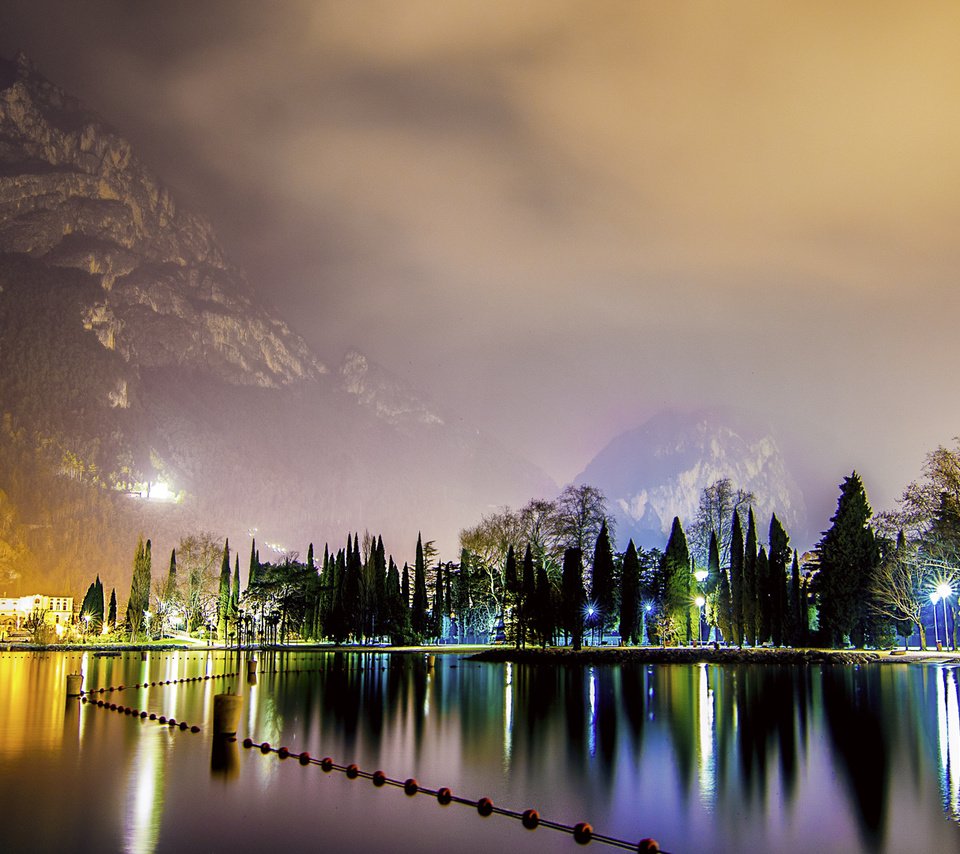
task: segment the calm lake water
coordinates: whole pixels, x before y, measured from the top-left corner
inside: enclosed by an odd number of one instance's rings
[[[423,655],[332,653],[258,653],[261,672],[255,685],[234,677],[98,692],[96,698],[202,726],[198,734],[66,699],[66,674],[83,671],[87,690],[246,671],[245,662],[221,652],[202,651],[95,658],[89,653],[0,653],[0,801],[3,805],[2,847],[6,851],[382,851],[386,852],[579,851],[571,836],[543,827],[530,831],[506,816],[479,817],[476,810],[356,779],[211,738],[213,696],[229,684],[244,696],[239,736],[406,779],[519,810],[535,806],[543,818],[570,824],[588,820],[597,832],[635,842],[653,835],[668,852],[960,851],[960,672],[953,666],[909,665],[766,667],[659,665],[568,667],[480,664],[455,656],[437,656],[431,668]],[[588,850],[618,850],[594,841]]]

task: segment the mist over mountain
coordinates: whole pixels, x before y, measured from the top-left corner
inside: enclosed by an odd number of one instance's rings
[[[751,423],[746,417],[728,411],[714,410],[694,413],[667,412],[656,416],[638,428],[620,434],[598,453],[577,478],[577,483],[588,483],[603,489],[617,518],[617,538],[622,547],[630,538],[643,547],[664,547],[674,516],[679,516],[688,530],[695,520],[702,490],[720,478],[729,478],[734,486],[756,494],[755,513],[764,532],[771,513],[775,511],[793,539],[802,542],[808,531],[804,497],[786,465],[776,440],[769,430]]]
[[[75,591],[98,571],[108,583],[125,583],[139,530],[170,549],[180,534],[201,528],[229,535],[242,550],[241,536],[256,529],[258,541],[304,552],[308,542],[338,542],[353,530],[382,532],[388,550],[411,554],[418,531],[451,550],[458,530],[492,506],[521,502],[556,490],[546,474],[432,405],[428,398],[355,350],[333,371],[257,297],[268,288],[253,287],[225,255],[208,220],[182,206],[117,131],[42,76],[22,54],[14,61],[0,60],[0,332],[2,429],[0,587],[42,582]],[[153,504],[142,497],[160,484],[182,498],[179,503]],[[51,483],[69,482],[72,510],[65,512]],[[96,505],[96,524],[82,515]]]

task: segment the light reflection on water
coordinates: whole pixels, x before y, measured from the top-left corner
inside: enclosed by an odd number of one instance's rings
[[[588,819],[598,831],[632,841],[652,834],[670,851],[881,851],[960,848],[960,680],[954,666],[797,667],[631,666],[561,667],[485,664],[439,655],[432,666],[421,656],[368,653],[262,653],[258,680],[228,679],[244,697],[240,735],[404,778],[413,775],[427,787],[449,786],[464,797],[491,796],[496,804],[521,810],[534,805],[544,817],[570,823]],[[210,739],[213,695],[225,689],[225,680],[179,683],[92,696],[202,725],[204,732],[193,735],[65,699],[66,674],[81,670],[89,689],[247,670],[243,661],[205,650],[97,660],[89,654],[0,654],[0,800],[19,821],[13,848],[68,849],[80,828],[102,849],[136,852],[272,847],[279,826],[286,845],[311,847],[320,822],[326,850],[477,851],[507,846],[516,851],[579,850],[573,841],[544,828],[531,833],[505,818],[481,819],[471,810],[386,790]],[[70,792],[54,811],[37,792]]]

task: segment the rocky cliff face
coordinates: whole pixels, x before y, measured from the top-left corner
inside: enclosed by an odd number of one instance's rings
[[[117,132],[39,74],[24,57],[0,62],[0,351],[5,369],[0,373],[0,459],[15,461],[0,471],[0,489],[23,521],[9,536],[33,551],[32,563],[42,570],[65,544],[57,540],[65,513],[83,520],[83,488],[99,496],[137,496],[148,482],[161,480],[184,498],[180,506],[153,512],[147,525],[100,500],[97,541],[85,542],[84,524],[70,532],[72,557],[61,565],[85,586],[98,571],[106,580],[129,575],[129,563],[111,569],[103,565],[109,520],[116,519],[114,555],[134,546],[137,525],[154,534],[156,548],[174,546],[164,541],[199,528],[230,535],[235,547],[248,530],[259,529],[258,538],[301,551],[310,540],[340,542],[349,530],[376,530],[399,555],[412,553],[418,529],[447,549],[455,549],[457,532],[492,506],[522,503],[555,487],[541,471],[445,416],[423,396],[357,351],[348,354],[338,372],[331,374],[298,336],[259,303],[253,289],[221,249],[209,221],[182,207]],[[48,476],[72,481],[70,510],[57,506]],[[23,469],[33,459],[43,459],[47,478]],[[0,530],[0,578],[6,538]],[[30,484],[47,483],[41,495]]]
[[[590,463],[577,480],[602,488],[612,503],[618,520],[618,539],[624,543],[632,536],[638,545],[663,548],[674,517],[678,516],[687,528],[695,521],[702,489],[723,478],[729,478],[734,486],[754,493],[757,500],[753,508],[764,525],[773,511],[794,537],[805,533],[806,515],[803,496],[787,468],[774,436],[743,418],[720,412],[703,412],[691,414],[667,413],[659,415],[640,427],[614,438]]]
[[[317,376],[325,370],[298,336],[258,305],[241,272],[228,264],[207,220],[179,206],[164,185],[141,163],[125,139],[38,73],[22,55],[12,62],[0,59],[0,253],[23,256],[48,266],[82,270],[100,282],[100,293],[83,310],[82,323],[106,346],[133,364],[149,367],[172,366],[205,370],[231,383],[276,387]]]

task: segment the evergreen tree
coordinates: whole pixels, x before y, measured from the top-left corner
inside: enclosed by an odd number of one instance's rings
[[[389,636],[393,645],[402,645],[408,643],[409,627],[409,608],[403,603],[400,575],[396,565],[391,555],[385,584],[386,608],[386,620],[383,631]]]
[[[314,544],[311,542],[308,547],[307,562],[307,568],[311,571],[315,571],[314,550]]]
[[[743,579],[744,549],[743,534],[738,512],[734,510],[731,527],[730,576],[732,619],[732,641],[742,648],[744,642]]]
[[[768,637],[765,633],[769,627],[769,615],[768,598],[764,592],[769,586],[769,562],[765,547],[761,545],[756,560],[756,572],[758,595],[755,623],[756,629],[756,645],[759,646],[767,642]]]
[[[718,579],[715,597],[715,622],[725,642],[730,643],[732,639],[732,609],[730,585],[726,570],[720,566],[719,547],[716,532],[712,530],[708,550],[708,577],[713,576]]]
[[[757,645],[757,539],[754,514],[751,507],[748,511],[747,533],[744,549],[742,584],[742,600],[744,641],[752,646]]]
[[[103,625],[104,611],[103,586],[98,574],[95,581],[89,587],[84,597],[80,611],[81,618],[85,624],[85,630],[95,634],[101,633]]]
[[[621,578],[621,596],[619,629],[621,638],[621,644],[628,645],[639,645],[642,641],[640,625],[640,565],[636,549],[631,538],[624,556]]]
[[[691,618],[693,577],[690,568],[690,559],[686,538],[679,519],[675,516],[665,552],[661,560],[660,573],[662,594],[661,609],[663,617],[674,627],[679,643],[689,643],[691,638],[692,624]]]
[[[585,594],[582,576],[582,554],[579,548],[567,548],[564,553],[561,586],[561,614],[564,629],[570,637],[573,649],[578,650],[582,649],[583,629],[583,609],[585,602]]]
[[[770,517],[769,542],[770,547],[769,558],[770,590],[770,636],[774,646],[783,646],[786,638],[787,606],[786,583],[787,562],[790,556],[789,538],[775,513]]]
[[[803,604],[803,595],[797,550],[794,550],[791,568],[790,601],[790,619],[788,624],[790,628],[790,643],[794,646],[802,646],[806,644],[807,638],[807,620],[806,609]]]
[[[519,632],[517,624],[517,603],[519,591],[519,582],[514,548],[511,543],[508,547],[504,565],[504,581],[503,614],[505,631],[509,637],[513,635],[517,648],[520,644]]]
[[[362,585],[362,565],[359,547],[359,537],[355,531],[352,542],[349,533],[345,558],[345,570],[342,588],[342,613],[347,633],[346,638],[353,634],[355,642],[362,637],[362,603],[361,599]]]
[[[614,584],[614,560],[607,527],[607,523],[604,518],[595,544],[591,582],[590,598],[596,610],[595,621],[599,628],[601,641],[606,627],[613,624],[615,607]]]
[[[230,586],[231,574],[229,540],[226,538],[222,557],[217,606],[217,633],[221,642],[225,642],[227,637],[227,626],[229,615],[231,596]]]
[[[411,623],[414,634],[421,640],[427,632],[427,595],[423,548],[421,535],[418,533],[414,579]]]
[[[529,542],[526,547],[523,561],[521,587],[519,602],[519,608],[518,633],[520,645],[525,646],[531,627],[531,613],[534,608],[536,596],[536,580],[532,550]]]
[[[536,601],[534,612],[538,638],[542,648],[552,642],[555,629],[555,616],[552,587],[543,560],[539,559],[536,574]]]
[[[233,580],[231,591],[231,601],[229,618],[232,624],[236,624],[239,619],[240,583],[239,553],[235,557]],[[237,633],[239,638],[239,630]]]
[[[148,538],[145,545],[142,537],[138,541],[137,553],[135,557],[133,574],[131,582],[131,590],[127,605],[126,624],[132,640],[140,636],[144,627],[149,606],[149,600],[151,584],[151,542]]]
[[[849,635],[854,646],[862,646],[870,629],[870,587],[880,556],[874,533],[869,523],[872,513],[863,484],[855,470],[840,486],[841,493],[836,513],[831,519],[831,527],[823,535],[816,548],[818,563],[815,588],[820,608],[820,627],[826,641],[835,646],[842,644],[845,635]]]
[[[409,612],[411,605],[411,596],[409,570],[408,564],[405,561],[402,574],[402,584],[401,595],[404,606]]]
[[[470,553],[465,547],[461,551],[459,572],[457,579],[453,608],[457,618],[458,628],[458,641],[463,644],[470,632],[471,591]]]
[[[112,588],[109,605],[108,620],[108,624],[112,627],[116,626],[117,618],[117,601],[115,588]]]
[[[435,575],[435,584],[432,614],[432,624],[431,633],[436,639],[438,643],[442,639],[443,631],[443,608],[445,599],[444,584],[444,567],[442,562],[438,562]]]
[[[248,582],[247,589],[249,590],[251,586],[255,584],[258,578],[259,570],[259,557],[256,548],[255,537],[252,541],[250,559],[248,573]]]

